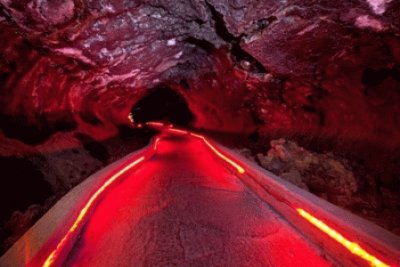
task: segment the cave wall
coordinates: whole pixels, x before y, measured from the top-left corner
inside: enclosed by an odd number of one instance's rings
[[[391,191],[387,195],[397,195],[400,190],[400,66],[400,2],[393,0],[353,0],[336,2],[321,0],[266,0],[262,1],[240,0],[187,0],[179,1],[157,0],[130,1],[108,0],[97,1],[91,0],[0,0],[0,163],[9,168],[0,182],[5,203],[10,193],[19,200],[14,206],[1,206],[3,217],[0,221],[1,253],[11,244],[64,193],[96,170],[146,143],[143,133],[133,133],[129,128],[128,114],[137,103],[157,86],[167,86],[183,97],[194,116],[190,127],[214,136],[224,143],[229,133],[237,137],[230,144],[250,147],[253,151],[266,153],[270,139],[283,137],[293,140],[313,151],[332,151],[346,157],[354,168],[354,176],[368,178],[364,183],[371,182],[370,195]],[[18,189],[17,184],[36,186],[35,195]],[[36,174],[28,182],[18,168]]]
[[[396,151],[400,143],[399,103],[400,49],[398,13],[400,9],[398,1],[364,0],[342,1],[334,4],[329,1],[251,1],[247,0],[229,1],[181,1],[173,4],[169,1],[9,1],[1,0],[1,70],[0,113],[3,135],[30,143],[41,143],[55,132],[78,129],[99,140],[117,134],[117,125],[128,124],[127,115],[134,104],[147,94],[147,89],[166,83],[184,96],[195,116],[192,127],[204,129],[246,134],[314,136],[345,143],[364,142]]]
[[[132,106],[151,88],[161,83],[178,83],[184,79],[187,88],[175,86],[184,95],[196,116],[195,127],[234,132],[252,132],[255,128],[263,132],[293,132],[378,142],[388,146],[399,143],[398,129],[399,73],[400,47],[398,18],[399,4],[395,1],[344,1],[334,4],[328,1],[182,1],[172,4],[168,1],[64,1],[1,1],[4,27],[2,27],[3,55],[8,63],[8,71],[3,72],[2,107],[3,121],[23,127],[32,126],[56,131],[80,126],[100,138],[96,126],[101,125],[109,135],[114,134],[113,125],[127,123],[126,116]],[[7,115],[20,118],[21,126]]]
[[[316,150],[329,150],[346,154],[367,167],[367,171],[388,188],[399,189],[400,143],[400,35],[400,2],[393,0],[306,1],[196,0],[168,1],[160,0],[127,1],[107,0],[98,1],[85,0],[0,0],[0,156],[27,159],[39,168],[53,189],[68,188],[106,162],[90,154],[90,144],[118,136],[121,125],[129,125],[128,115],[133,106],[158,85],[168,86],[184,97],[195,118],[190,127],[205,131],[237,134],[251,139],[247,145],[264,149],[272,138],[286,137],[297,140],[302,146]]]

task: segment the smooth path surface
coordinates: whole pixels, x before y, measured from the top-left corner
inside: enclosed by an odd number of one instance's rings
[[[264,202],[242,184],[234,172],[227,168],[226,164],[213,154],[200,139],[187,135],[181,136],[164,135],[162,138],[155,156],[108,191],[94,209],[79,238],[65,263],[68,266],[329,266],[322,252],[312,245]]]

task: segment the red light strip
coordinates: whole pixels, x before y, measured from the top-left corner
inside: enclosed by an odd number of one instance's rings
[[[66,245],[68,240],[72,237],[74,233],[78,228],[79,224],[83,221],[89,210],[97,199],[105,190],[108,187],[118,178],[127,171],[144,160],[146,157],[142,156],[119,171],[115,174],[102,185],[91,197],[84,207],[83,207],[74,223],[69,229],[67,233],[61,240],[47,258],[42,267],[49,267],[53,265],[56,259]]]
[[[316,218],[309,213],[304,210],[300,208],[296,209],[300,216],[301,216],[316,227],[329,236],[348,250],[352,253],[365,260],[369,262],[371,266],[380,267],[390,267],[378,259],[374,256],[365,251],[359,244],[350,241],[344,237],[339,233],[327,225],[322,221]]]
[[[158,145],[160,141],[160,139],[161,138],[157,137],[154,143],[154,151],[157,151]]]
[[[352,242],[345,238],[339,233],[330,227],[320,220],[311,215],[301,208],[296,208],[297,212],[304,218],[309,222],[325,233],[352,253],[369,262],[371,266],[380,267],[391,267],[378,259],[374,256],[365,251],[358,243]],[[189,133],[193,136],[203,140],[206,145],[217,155],[222,159],[234,167],[241,174],[245,173],[245,169],[235,162],[218,151],[204,136],[193,133]],[[189,132],[185,131],[171,128],[169,131],[182,134],[186,134]]]
[[[188,134],[188,132],[183,130],[171,128],[172,129],[168,129],[168,131],[180,134]]]
[[[146,122],[146,125],[159,127],[163,127],[164,125],[164,123],[158,122]]]
[[[218,156],[223,160],[232,166],[236,169],[238,173],[242,174],[245,173],[245,169],[235,162],[229,158],[224,155],[215,148],[204,136],[192,133],[190,134],[193,136],[202,139],[207,146]]]
[[[77,218],[65,236],[61,240],[47,258],[42,267],[49,267],[53,265],[57,257],[61,253],[67,242],[78,228],[79,224],[82,222],[89,210],[97,199],[114,181],[131,168],[143,161],[146,158],[143,156],[131,163],[115,174],[102,185],[92,196],[80,212]],[[352,253],[369,262],[371,266],[380,267],[391,267],[367,252],[356,243],[348,240],[339,233],[327,225],[323,222],[301,208],[296,208],[298,214],[320,230],[325,233]],[[192,133],[189,133],[193,136],[203,140],[206,145],[219,157],[234,167],[241,174],[245,173],[244,168],[218,151],[204,136]],[[168,129],[170,131],[181,134],[187,134],[187,131],[176,129]],[[150,122],[146,125],[160,126],[164,126],[164,124],[156,122]],[[157,138],[154,145],[154,149],[156,151],[161,138]]]

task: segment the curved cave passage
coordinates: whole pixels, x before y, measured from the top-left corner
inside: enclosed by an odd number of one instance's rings
[[[145,123],[151,121],[162,121],[171,123],[175,125],[186,126],[193,122],[194,116],[189,108],[185,98],[171,88],[164,86],[161,87],[157,87],[151,90],[150,93],[145,96],[134,105],[131,111],[132,117],[135,124],[140,123]]]
[[[294,12],[280,12],[293,7],[293,1],[277,1],[272,9],[268,1],[259,1],[255,4],[236,7],[227,1],[207,1],[201,13],[196,1],[177,1],[172,5],[163,0],[157,7],[145,1],[137,5],[130,1],[82,1],[88,4],[79,4],[75,1],[56,1],[42,9],[34,5],[19,5],[17,0],[0,1],[0,166],[2,170],[0,186],[0,245],[0,256],[13,242],[5,243],[30,227],[49,207],[69,189],[96,170],[146,145],[156,131],[134,127],[128,124],[127,113],[131,112],[135,124],[151,121],[162,121],[185,127],[191,126],[277,175],[400,236],[400,71],[400,1],[386,1],[382,6],[382,15],[373,14],[374,9],[364,2],[337,1],[334,8],[327,2],[317,6],[299,2]],[[236,21],[237,12],[247,13],[242,20]],[[287,22],[295,19],[295,27]],[[72,7],[67,15],[65,7]],[[321,20],[321,11],[327,19]]]

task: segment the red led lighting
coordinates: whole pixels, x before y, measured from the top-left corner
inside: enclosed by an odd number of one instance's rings
[[[188,134],[188,132],[183,130],[171,128],[167,130],[170,132],[172,132],[180,134]]]
[[[49,267],[55,265],[57,258],[61,258],[61,254],[66,250],[70,243],[70,240],[78,233],[80,228],[88,213],[102,193],[115,181],[122,175],[132,168],[145,160],[146,156],[141,156],[141,157],[128,164],[110,177],[89,199],[82,209],[80,210],[79,214],[67,232],[59,242],[53,251],[48,256],[42,266],[45,267]],[[308,222],[334,240],[353,254],[366,261],[372,266],[379,267],[389,267],[389,265],[383,262],[365,250],[358,244],[347,239],[340,233],[330,227],[325,223],[301,208],[296,208],[297,213]],[[239,174],[245,173],[245,169],[233,160],[222,153],[209,141],[204,136],[180,129],[172,128],[164,128],[164,131],[179,135],[188,134],[201,140],[210,150],[227,163],[234,167]],[[161,137],[156,137],[153,146],[154,152],[158,149]],[[160,126],[165,127],[164,123],[154,122],[149,122],[148,125],[159,127]]]
[[[359,244],[350,241],[344,237],[339,233],[327,225],[323,222],[301,208],[296,209],[300,216],[307,220],[309,222],[323,232],[340,244],[352,253],[365,260],[369,262],[371,266],[380,267],[390,267],[378,259],[374,256],[365,251]]]
[[[73,235],[78,228],[90,209],[93,205],[97,199],[111,184],[123,174],[133,167],[141,162],[145,159],[144,155],[126,166],[108,179],[91,197],[84,207],[81,210],[77,218],[66,234],[57,245],[56,247],[50,254],[46,259],[42,267],[49,267],[53,265],[55,261],[66,245],[69,240],[73,237]]]
[[[190,134],[193,136],[202,139],[205,144],[219,157],[226,162],[232,166],[237,170],[237,172],[241,174],[245,173],[245,169],[235,162],[226,156],[224,155],[215,148],[204,136],[192,133]]]
[[[157,137],[154,143],[154,150],[157,151],[158,145],[161,139],[158,137]]]
[[[151,126],[160,127],[164,127],[164,123],[158,122],[146,122],[146,125]]]

